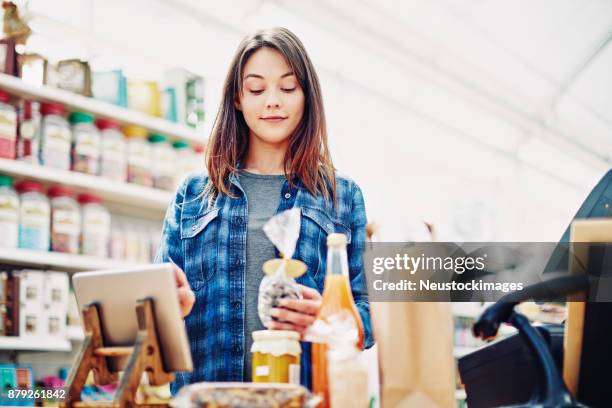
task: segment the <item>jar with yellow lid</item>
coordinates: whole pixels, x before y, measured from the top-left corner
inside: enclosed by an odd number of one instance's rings
[[[123,128],[123,132],[127,140],[127,162],[128,182],[149,187],[153,187],[152,166],[152,157],[151,148],[147,140],[148,133],[146,129],[138,126],[127,126]]]
[[[300,363],[301,347],[299,341],[299,333],[294,331],[278,330],[261,330],[252,332],[253,342],[251,349],[253,355],[252,366],[252,378],[253,382],[266,383],[287,383],[300,384]]]

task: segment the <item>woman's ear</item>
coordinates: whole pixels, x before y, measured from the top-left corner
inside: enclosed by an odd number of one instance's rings
[[[238,95],[236,95],[234,100],[234,104],[235,108],[239,111],[242,111],[241,106],[240,100]]]

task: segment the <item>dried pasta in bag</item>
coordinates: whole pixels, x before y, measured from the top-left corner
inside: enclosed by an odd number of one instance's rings
[[[270,321],[278,319],[270,315],[271,308],[279,307],[279,301],[284,298],[301,299],[301,294],[297,283],[294,278],[301,276],[306,270],[306,265],[298,260],[291,259],[295,251],[300,229],[300,211],[297,207],[283,212],[272,217],[263,227],[265,234],[280,252],[282,259],[273,259],[264,263],[263,270],[266,275],[262,280],[259,288],[258,305],[258,314],[263,324],[267,325]]]

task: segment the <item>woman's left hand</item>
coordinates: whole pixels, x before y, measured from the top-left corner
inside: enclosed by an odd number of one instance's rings
[[[281,299],[279,303],[281,308],[271,308],[271,315],[281,321],[271,321],[266,328],[274,330],[290,330],[298,332],[302,338],[306,330],[315,320],[317,314],[321,306],[322,298],[318,291],[303,285],[298,285],[300,289],[303,299],[291,299],[287,298]]]

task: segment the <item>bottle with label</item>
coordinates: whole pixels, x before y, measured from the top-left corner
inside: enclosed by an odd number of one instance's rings
[[[41,124],[40,103],[33,101],[24,100],[22,105],[19,129],[19,135],[17,147],[17,156],[19,160],[33,164],[40,164],[39,154],[40,152],[40,134]]]
[[[2,158],[15,159],[16,155],[17,123],[17,115],[15,107],[10,104],[10,95],[0,89],[0,157]]]
[[[41,106],[42,121],[41,128],[41,161],[44,166],[65,170],[70,170],[71,157],[70,153],[71,147],[71,130],[68,122],[63,116],[65,113],[64,106],[57,103],[43,103]]]
[[[19,248],[45,251],[49,251],[50,237],[50,207],[48,199],[44,194],[44,189],[42,184],[31,181],[22,181],[14,186],[20,195],[19,228],[19,240],[18,244]]]
[[[5,248],[17,248],[19,223],[19,197],[12,187],[13,183],[13,179],[10,176],[0,175],[0,231],[3,231],[0,235],[0,247]]]
[[[109,254],[109,244],[111,233],[111,217],[109,212],[102,204],[102,198],[92,194],[79,194],[78,201],[82,209],[82,229],[81,240],[82,254],[84,255],[107,258]]]
[[[325,283],[322,302],[317,318],[327,324],[331,324],[340,317],[344,320],[352,320],[358,332],[356,348],[362,349],[364,340],[363,324],[353,298],[350,283],[346,245],[348,240],[345,235],[334,233],[326,237],[328,246]],[[312,380],[313,392],[322,396],[324,400],[318,408],[328,408],[330,404],[328,381],[327,345],[323,343],[312,343]]]
[[[49,189],[48,194],[51,204],[51,247],[52,251],[72,254],[78,254],[79,250],[79,240],[81,221],[80,207],[73,197],[74,193],[71,189],[61,186],[54,186]]]
[[[151,170],[152,165],[151,148],[147,140],[147,129],[137,126],[127,126],[123,128],[123,132],[127,139],[127,176],[128,182],[149,187],[153,187],[153,180]]]
[[[154,187],[157,188],[172,191],[176,188],[174,174],[176,163],[176,153],[168,141],[166,136],[158,134],[151,134],[148,139],[150,144],[151,149],[152,165],[151,169]]]
[[[72,126],[73,147],[72,152],[72,169],[75,171],[93,175],[99,175],[99,161],[101,148],[100,135],[97,128],[94,124],[94,116],[83,112],[73,112],[70,116],[70,122]]]
[[[96,121],[97,126],[100,131],[101,137],[101,161],[100,176],[116,181],[125,182],[127,177],[127,145],[124,136],[120,130],[120,126],[117,122],[107,119],[101,118]]]

